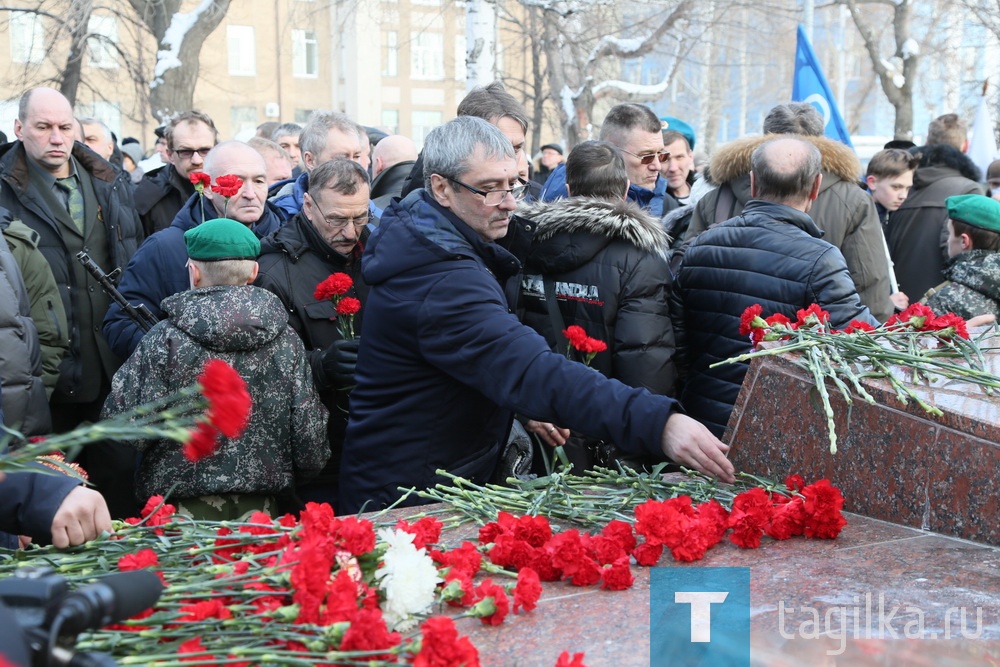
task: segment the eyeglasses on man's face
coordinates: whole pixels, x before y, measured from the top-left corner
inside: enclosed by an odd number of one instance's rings
[[[310,197],[311,202],[316,208],[320,215],[322,222],[327,226],[333,230],[340,230],[345,228],[349,225],[353,225],[356,230],[360,230],[370,223],[374,221],[375,217],[369,209],[364,216],[348,217],[338,216],[328,217],[322,209],[315,198]]]
[[[636,154],[621,148],[622,152],[623,152],[638,158],[642,165],[651,165],[656,159],[661,163],[666,162],[670,159],[671,153],[667,151],[663,151],[641,154]]]
[[[485,206],[499,206],[506,198],[508,194],[512,196],[516,202],[523,199],[527,193],[528,189],[528,185],[524,184],[520,184],[508,189],[502,189],[486,191],[470,186],[456,179],[445,176],[445,178],[455,184],[463,187],[473,193],[483,197]]]
[[[205,158],[212,149],[212,147],[202,147],[204,148],[193,149],[183,148],[174,150],[173,152],[182,159],[188,160],[192,158],[196,152],[200,157]]]

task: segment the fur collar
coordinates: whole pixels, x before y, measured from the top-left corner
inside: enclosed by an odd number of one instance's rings
[[[535,242],[542,242],[561,233],[585,232],[611,239],[625,241],[644,251],[664,256],[670,244],[670,238],[660,221],[644,211],[632,202],[625,200],[610,201],[586,197],[573,197],[549,202],[536,202],[522,206],[518,214],[535,222],[537,226],[534,235]]]
[[[913,151],[920,155],[918,170],[927,167],[945,167],[953,169],[969,180],[979,182],[981,174],[979,167],[973,163],[969,157],[953,146],[945,144],[923,146]]]
[[[861,176],[862,169],[857,157],[850,147],[829,138],[800,135],[776,135],[772,134],[738,139],[717,149],[710,161],[708,177],[713,184],[720,185],[744,176],[751,171],[751,155],[757,147],[768,140],[782,136],[789,136],[807,141],[813,144],[819,149],[822,156],[822,170],[836,174],[844,181],[855,182]]]

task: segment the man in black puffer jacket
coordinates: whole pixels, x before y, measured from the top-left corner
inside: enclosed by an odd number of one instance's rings
[[[676,281],[672,313],[681,363],[686,363],[688,375],[680,400],[690,415],[705,424],[715,435],[722,436],[747,369],[747,364],[729,364],[710,369],[711,364],[749,351],[750,341],[739,333],[740,316],[749,305],[760,304],[765,314],[781,313],[795,320],[797,311],[815,303],[830,313],[830,325],[841,329],[856,319],[873,325],[878,323],[861,302],[842,253],[834,246],[820,239],[822,233],[807,214],[821,186],[821,153],[809,142],[787,137],[767,141],[753,151],[751,162],[751,197],[741,215],[714,226],[697,237],[687,250]]]

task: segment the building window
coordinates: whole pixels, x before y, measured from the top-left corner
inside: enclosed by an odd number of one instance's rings
[[[118,31],[117,20],[114,16],[91,16],[88,26],[89,37],[87,41],[87,46],[89,57],[89,62],[92,67],[106,69],[119,67],[117,56]]]
[[[9,18],[9,36],[11,55],[11,60],[16,63],[27,63],[34,64],[41,63],[45,57],[44,34],[41,18],[36,14],[28,12],[19,12],[11,11]]]
[[[442,33],[420,32],[413,32],[411,36],[411,78],[415,80],[433,80],[438,81],[444,79],[443,50],[443,37]]]
[[[398,76],[398,32],[394,31],[387,31],[385,34],[385,48],[384,65],[382,75],[388,77],[393,77]]]
[[[233,106],[231,109],[231,131],[234,136],[238,136],[242,133],[247,132],[252,136],[255,132],[258,124],[257,115],[257,108],[253,106]]]
[[[256,76],[254,26],[229,25],[227,29],[229,66],[229,74],[235,76]]]
[[[464,82],[467,78],[467,46],[466,35],[456,35],[455,46],[455,70],[454,79]]]
[[[301,124],[305,124],[309,119],[314,110],[310,109],[295,109],[294,116],[294,122]]]
[[[315,32],[302,30],[292,30],[293,50],[293,76],[308,78],[314,78],[318,76],[318,45]]]
[[[442,120],[442,113],[438,111],[413,111],[411,115],[412,127],[411,138],[418,148],[421,148],[428,133],[433,129],[441,124]]]
[[[399,111],[395,109],[383,109],[381,116],[381,125],[391,134],[399,134]]]

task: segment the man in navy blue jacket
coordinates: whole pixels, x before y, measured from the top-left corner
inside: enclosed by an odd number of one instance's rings
[[[340,512],[382,508],[402,496],[399,487],[429,488],[442,479],[435,472],[440,468],[482,484],[491,478],[516,411],[538,421],[553,422],[610,441],[631,452],[645,451],[731,481],[735,470],[724,454],[729,449],[696,422],[679,412],[677,401],[624,385],[550,350],[547,341],[511,314],[501,283],[520,269],[517,259],[494,242],[505,235],[518,199],[524,196],[512,144],[499,129],[478,117],[458,117],[428,134],[424,148],[424,188],[389,206],[362,257],[362,274],[370,287],[340,475]]]

